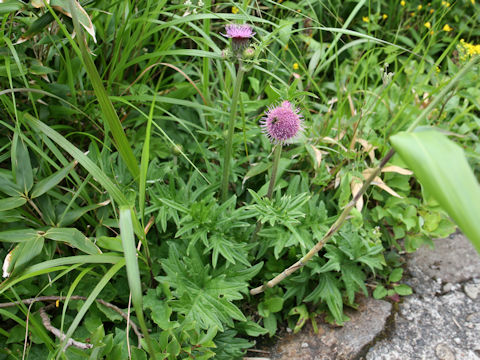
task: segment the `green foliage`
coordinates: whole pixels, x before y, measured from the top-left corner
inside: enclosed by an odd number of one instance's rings
[[[474,241],[476,229],[470,217],[479,212],[471,200],[479,186],[473,176],[480,168],[478,64],[465,65],[471,55],[462,56],[462,41],[479,44],[478,5],[463,1],[447,6],[435,0],[419,9],[415,2],[318,2],[304,1],[262,2],[238,2],[239,13],[230,13],[233,3],[224,1],[171,1],[133,0],[77,2],[67,0],[22,2],[11,0],[0,2],[0,209],[0,257],[4,262],[4,281],[0,283],[1,303],[41,296],[66,296],[55,308],[49,301],[0,309],[0,340],[7,345],[0,352],[0,359],[88,358],[93,359],[241,359],[253,344],[252,337],[271,336],[286,325],[298,333],[307,322],[326,321],[340,325],[346,322],[345,306],[356,308],[360,296],[371,296],[395,301],[413,291],[403,283],[403,254],[456,230],[446,211]],[[272,172],[272,147],[257,124],[266,108],[286,99],[299,107],[305,131],[293,144],[283,147],[272,198],[265,197]],[[260,295],[251,296],[248,291],[270,280],[303,257],[324,236],[370,172],[389,149],[389,138],[398,152],[364,195],[343,226],[304,267]],[[228,22],[253,24],[256,34],[252,42],[255,56],[245,63],[246,76],[239,91],[237,116],[232,116],[236,65],[222,59],[222,52],[231,41],[220,35]],[[43,327],[38,310],[46,306],[51,323],[73,339],[93,345],[92,349],[62,348],[67,341],[57,339]],[[227,200],[219,201],[228,121],[234,121]],[[127,334],[125,316],[95,300],[113,303],[146,335],[139,340],[131,327]],[[446,134],[401,133],[421,121]],[[466,193],[467,202],[457,205]],[[79,294],[87,300],[73,300]],[[447,23],[453,31],[442,30]]]

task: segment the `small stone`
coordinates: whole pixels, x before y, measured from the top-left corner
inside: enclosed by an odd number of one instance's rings
[[[458,338],[454,338],[454,342],[457,344],[461,344],[461,339],[457,337]]]
[[[477,299],[478,296],[480,292],[480,285],[478,284],[468,284],[464,286],[464,292],[465,292],[467,296],[474,300]]]
[[[452,283],[446,283],[443,287],[443,292],[446,293],[447,293],[453,290],[454,287]]]
[[[480,323],[480,312],[476,312],[478,313],[473,313],[467,316],[466,319],[468,322],[475,323]]]
[[[292,333],[292,329],[288,327],[286,329],[287,333]]]
[[[302,348],[308,348],[309,346],[310,345],[306,342],[303,342],[301,345]]]
[[[445,344],[444,343],[440,343],[436,346],[435,351],[436,355],[439,360],[455,360],[455,356],[451,349]]]

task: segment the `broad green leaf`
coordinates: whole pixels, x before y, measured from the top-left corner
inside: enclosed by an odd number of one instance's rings
[[[9,265],[7,268],[7,272],[10,273],[26,265],[35,257],[40,254],[42,250],[44,242],[44,238],[41,236],[37,236],[34,240],[20,243],[11,251],[10,256],[11,256]]]
[[[417,178],[422,185],[457,224],[480,253],[480,225],[478,218],[480,211],[480,187],[465,157],[463,150],[444,135],[434,130],[425,130],[420,132],[407,133],[403,132],[395,135],[390,138],[391,143],[402,159],[414,173]]]
[[[412,288],[409,286],[405,284],[402,284],[395,286],[394,289],[397,294],[404,296],[411,295],[412,293]]]
[[[373,297],[376,299],[380,299],[385,297],[387,294],[387,289],[382,285],[378,285],[375,289],[373,293]]]
[[[24,194],[27,194],[33,185],[33,170],[31,165],[29,153],[27,148],[25,144],[22,139],[18,137],[16,140],[14,139],[13,143],[16,149],[15,154],[15,158],[11,158],[15,161],[14,167],[16,171],[16,182],[19,187]]]
[[[26,199],[25,198],[20,196],[15,196],[17,197],[11,197],[3,199],[0,199],[0,211],[5,211],[17,208],[25,204],[26,203]]]
[[[97,238],[96,245],[102,248],[114,251],[123,252],[123,248],[121,239],[118,237],[112,237],[102,236]]]
[[[32,229],[24,228],[26,229],[12,230],[11,230],[0,232],[0,241],[7,242],[24,242],[34,240],[39,234],[37,230]]]
[[[157,295],[155,289],[149,289],[143,299],[144,300],[143,305],[144,309],[149,309],[152,311],[151,316],[152,320],[163,330],[167,330],[173,327],[170,321],[170,317],[172,313],[172,310],[165,301],[161,300]]]
[[[1,15],[17,11],[21,9],[23,5],[20,1],[16,0],[5,0],[1,2],[0,3],[0,15]]]
[[[391,282],[397,282],[401,280],[403,273],[403,269],[401,268],[396,268],[390,273],[388,281]]]
[[[31,198],[35,198],[42,195],[51,189],[55,186],[66,177],[71,170],[76,166],[76,162],[72,162],[67,166],[59,170],[46,178],[42,179],[34,186],[32,191]]]
[[[51,228],[47,230],[44,236],[47,238],[52,240],[64,242],[86,253],[91,255],[95,255],[101,253],[100,249],[88,238],[84,235],[78,230],[74,228]]]
[[[4,174],[0,174],[0,191],[10,196],[17,196],[21,194],[22,192],[18,185],[6,178]]]

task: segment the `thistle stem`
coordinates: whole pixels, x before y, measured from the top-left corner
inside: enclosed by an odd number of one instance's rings
[[[275,147],[274,152],[274,157],[271,176],[270,178],[269,185],[266,197],[269,199],[273,198],[272,197],[275,184],[278,170],[278,166],[281,158],[282,146],[281,144],[277,144]],[[257,236],[262,227],[262,222],[258,221],[255,229],[251,239],[251,242],[255,242],[257,238]]]
[[[223,168],[223,173],[221,189],[221,202],[225,202],[228,196],[228,190],[230,167],[232,152],[233,138],[235,126],[235,120],[237,108],[238,101],[245,71],[242,65],[240,63],[237,73],[230,111],[230,116],[228,126],[228,130],[225,149],[224,155]]]

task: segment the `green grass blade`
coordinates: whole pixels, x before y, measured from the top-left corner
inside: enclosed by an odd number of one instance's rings
[[[71,143],[67,139],[44,123],[28,114],[25,114],[25,118],[29,124],[43,133],[66,151],[84,167],[108,192],[119,205],[128,205],[128,202],[123,193],[99,167],[81,151]]]
[[[152,123],[153,113],[155,106],[155,96],[151,105],[149,115],[147,121],[147,126],[145,136],[145,140],[144,145],[142,151],[140,171],[139,192],[139,204],[140,218],[143,222],[144,215],[145,205],[146,182],[149,163],[150,149],[151,125]]]
[[[112,278],[125,264],[124,258],[111,267],[98,283],[87,298],[87,299],[78,312],[76,316],[65,335],[66,335],[59,348],[60,349],[56,357],[57,360],[62,356],[64,348],[67,342],[71,337],[83,318],[86,313],[99,294],[109,282]]]
[[[120,209],[120,219],[119,223],[120,227],[120,232],[123,246],[126,265],[128,282],[132,296],[132,300],[138,320],[147,344],[151,359],[156,359],[152,344],[144,318],[142,300],[143,300],[140,274],[138,264],[132,220],[132,210],[128,207],[122,206]]]
[[[79,44],[84,64],[98,100],[103,116],[109,127],[112,133],[115,145],[130,172],[134,179],[138,180],[139,172],[138,164],[124,131],[121,123],[111,101],[108,96],[99,74],[87,49],[83,31],[78,21],[77,11],[73,0],[70,0],[70,8],[75,29],[79,40]]]

